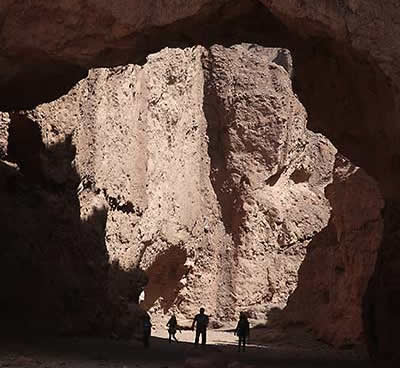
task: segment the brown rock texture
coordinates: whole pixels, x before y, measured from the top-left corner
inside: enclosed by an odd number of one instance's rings
[[[9,119],[8,114],[4,113],[0,113],[0,157],[3,158],[6,156],[7,152],[8,137],[8,133]]]
[[[135,50],[143,33],[149,36],[160,27],[165,27],[186,18],[196,21],[195,17],[219,11],[223,14],[235,6],[233,1],[225,0],[201,0],[191,1],[171,0],[167,3],[157,0],[152,2],[119,0],[111,2],[90,0],[78,1],[63,0],[53,4],[43,0],[33,2],[20,2],[13,0],[4,0],[0,5],[0,16],[4,20],[1,32],[3,62],[6,66],[9,59],[25,56],[32,50],[31,59],[57,59],[69,63],[76,62],[80,64],[92,63],[107,50],[129,49]],[[398,59],[400,50],[400,41],[397,36],[399,27],[397,20],[400,10],[396,0],[386,1],[384,6],[372,1],[366,3],[359,0],[345,0],[340,2],[304,0],[266,0],[254,1],[239,1],[242,7],[250,7],[259,2],[278,16],[297,32],[307,37],[312,36],[326,37],[347,45],[357,51],[368,55],[368,59],[373,60],[390,77],[398,82],[399,74],[394,60]]]
[[[327,226],[318,234],[314,237],[308,246],[306,257],[299,270],[299,280],[297,289],[290,297],[286,311],[288,320],[294,322],[308,322],[323,340],[331,342],[336,345],[350,345],[356,341],[362,339],[364,331],[362,317],[363,296],[365,295],[370,277],[370,270],[374,269],[378,251],[382,241],[383,227],[383,221],[381,213],[383,206],[383,200],[375,182],[361,169],[355,166],[342,156],[337,153],[333,175],[333,182],[326,187],[326,195],[332,206],[331,217]]]
[[[324,1],[317,2],[310,0],[290,0],[286,1],[272,0],[260,0],[264,5],[281,18],[290,26],[307,37],[312,35],[323,36],[344,44],[354,50],[366,55],[366,60],[371,60],[383,70],[385,74],[397,84],[400,76],[397,65],[392,61],[399,57],[400,49],[400,40],[397,35],[400,27],[397,20],[399,16],[400,8],[398,2],[394,0],[385,2],[385,7],[377,2],[365,2],[358,0],[346,0],[338,2]]]
[[[274,61],[277,55],[275,50],[252,47],[248,49],[242,47],[227,49],[216,46],[211,49],[206,60],[205,111],[209,125],[211,169],[211,178],[220,206],[225,229],[232,237],[232,247],[226,257],[231,260],[229,277],[237,304],[251,306],[252,312],[260,319],[266,311],[264,306],[284,307],[287,297],[296,286],[298,268],[304,256],[305,248],[312,236],[325,226],[329,218],[329,205],[323,194],[324,187],[330,182],[335,149],[327,140],[306,130],[306,117],[305,110],[291,91],[291,82],[285,69],[271,61],[267,73],[262,59]]]
[[[367,319],[372,331],[374,349],[390,357],[397,348],[395,336],[400,327],[398,313],[400,282],[397,264],[400,256],[395,245],[398,241],[398,195],[400,151],[398,141],[400,71],[397,61],[400,55],[399,21],[400,8],[397,0],[388,0],[384,2],[353,0],[332,1],[296,0],[241,0],[151,1],[135,1],[117,0],[110,2],[89,0],[48,2],[44,0],[29,1],[3,0],[0,4],[0,79],[1,83],[0,102],[5,110],[19,109],[18,106],[33,107],[40,102],[54,100],[65,94],[79,80],[85,77],[89,67],[124,64],[141,59],[149,53],[172,43],[188,44],[251,39],[261,40],[270,45],[285,40],[280,46],[292,47],[304,66],[299,65],[297,79],[298,89],[310,114],[311,126],[329,137],[340,150],[377,179],[387,203],[385,218],[387,233],[384,237],[379,257],[380,261],[366,303],[369,311]],[[283,26],[272,21],[270,11],[286,25],[295,42],[282,33]],[[50,160],[46,168],[60,181],[65,173],[53,169]],[[0,153],[5,152],[5,132],[0,130]],[[47,159],[59,159],[56,149],[46,153]],[[12,165],[5,164],[5,170],[14,178]],[[30,179],[37,182],[46,179],[35,177],[31,172]],[[304,53],[303,46],[310,44],[310,48]],[[0,121],[3,127],[6,122],[2,117]],[[311,79],[322,83],[310,83]]]
[[[38,242],[38,256],[33,257],[33,268],[40,268],[43,276],[31,280],[44,300],[51,295],[54,305],[44,310],[66,329],[110,328],[121,334],[132,329],[139,312],[136,305],[141,287],[146,285],[142,307],[149,310],[155,323],[163,323],[173,309],[181,322],[189,322],[200,306],[205,306],[215,325],[235,319],[240,310],[246,310],[255,321],[263,321],[272,308],[284,309],[292,292],[308,301],[309,295],[331,293],[325,318],[312,319],[305,311],[304,303],[292,313],[292,318],[308,323],[326,340],[339,345],[359,341],[362,330],[360,325],[362,296],[374,267],[382,224],[379,219],[381,200],[375,182],[364,173],[358,179],[358,169],[345,160],[339,165],[335,148],[327,139],[306,129],[307,113],[293,92],[290,78],[292,62],[288,51],[244,44],[230,47],[167,49],[149,56],[145,65],[94,69],[63,97],[32,110],[1,114],[6,159],[18,165],[20,171],[9,174],[21,189],[5,198],[2,215],[12,219],[12,202],[17,198],[20,204],[16,213],[27,224],[20,242],[28,249]],[[344,287],[334,284],[329,273],[322,280],[306,275],[297,283],[300,265],[319,263],[309,259],[308,249],[333,223],[336,227],[339,241],[325,241],[320,245],[331,250],[324,258],[327,269],[340,270]],[[369,203],[353,208],[346,200],[356,184]],[[351,246],[346,236],[361,228],[363,252]],[[36,187],[37,202],[30,211],[22,213],[31,196],[23,187]],[[59,279],[42,287],[44,275],[56,273],[57,268],[65,270]],[[8,290],[4,295],[24,306],[35,294],[17,297]],[[375,237],[361,227],[370,219],[375,221]],[[53,256],[41,269],[39,255],[44,252]],[[20,255],[15,249],[8,257],[15,262]],[[318,310],[326,300],[313,299]],[[353,219],[358,210],[365,212],[365,217]],[[16,227],[10,221],[7,226],[11,232]],[[345,260],[353,257],[357,267]],[[97,305],[95,313],[87,308]]]
[[[133,45],[124,45],[124,39],[134,37],[140,38],[140,33],[153,27],[161,27],[181,19],[195,15],[204,7],[211,4],[211,0],[198,0],[189,2],[180,0],[169,1],[167,5],[161,0],[151,2],[122,0],[111,3],[104,1],[91,0],[77,1],[63,0],[56,3],[51,3],[41,0],[30,3],[7,0],[1,2],[0,11],[1,17],[4,21],[1,37],[5,57],[21,57],[31,50],[35,50],[36,55],[32,55],[33,58],[53,58],[83,63],[92,61],[109,46],[120,48],[132,48]],[[217,1],[219,7],[228,1]]]

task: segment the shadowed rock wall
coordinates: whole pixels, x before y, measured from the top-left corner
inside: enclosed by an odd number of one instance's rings
[[[367,281],[373,272],[381,229],[379,210],[373,215],[377,223],[376,236],[356,258],[358,269],[336,260],[353,256],[355,250],[340,237],[347,232],[348,205],[341,194],[329,194],[328,190],[338,179],[344,186],[352,175],[341,175],[341,166],[335,166],[337,151],[325,137],[306,130],[306,111],[293,92],[290,77],[294,70],[288,50],[263,48],[249,43],[227,48],[222,46],[169,49],[150,55],[145,65],[94,69],[63,97],[32,110],[2,115],[4,138],[4,157],[18,165],[22,177],[30,183],[30,189],[38,187],[46,199],[55,190],[66,207],[73,195],[74,225],[66,224],[63,232],[74,238],[58,241],[59,247],[84,248],[87,255],[81,259],[83,266],[93,270],[93,276],[86,278],[91,289],[99,281],[92,278],[99,270],[102,276],[98,295],[99,315],[112,311],[106,327],[122,332],[132,310],[134,316],[141,286],[146,285],[143,306],[152,313],[154,321],[163,323],[169,312],[175,309],[181,321],[189,320],[200,306],[205,306],[216,324],[234,319],[239,311],[246,310],[254,320],[263,321],[272,308],[284,309],[292,292],[308,301],[311,289],[320,294],[330,294],[329,303],[336,308],[326,308],[326,319],[315,319],[303,314],[305,302],[295,309],[293,318],[310,324],[326,340],[339,345],[357,342],[361,339],[361,304]],[[327,268],[340,269],[346,288],[338,287],[327,274],[316,286],[314,277],[298,279],[299,266],[309,264],[314,273],[315,263],[308,250],[331,223],[336,223],[339,243],[320,243],[320,247],[339,247],[341,252],[331,252],[325,258]],[[358,187],[368,192],[372,208],[381,208],[379,192],[373,180],[365,174]],[[89,222],[99,210],[106,214],[97,232],[91,231],[75,237],[81,224]],[[50,214],[49,225],[65,216],[65,210]],[[91,258],[92,250],[85,241],[102,251],[102,259]],[[64,305],[56,294],[39,286],[45,295]],[[343,166],[358,173],[357,168],[343,158]],[[325,300],[314,299],[314,308],[323,308]],[[21,145],[30,129],[32,144]],[[48,244],[42,233],[37,233],[38,241]],[[74,277],[87,277],[79,269]],[[62,282],[56,282],[57,287],[64,289]],[[358,206],[352,213],[364,210]],[[81,296],[82,306],[88,300]],[[32,159],[37,163],[32,172]],[[15,258],[20,255],[16,245]],[[337,317],[337,307],[343,315]]]
[[[398,64],[400,45],[398,20],[400,9],[396,0],[382,2],[353,0],[333,1],[295,0],[187,1],[153,2],[117,0],[112,2],[86,1],[62,1],[55,4],[45,1],[26,2],[6,0],[0,4],[1,34],[0,66],[1,82],[0,104],[6,109],[33,106],[40,102],[53,100],[66,93],[75,82],[86,76],[87,68],[97,65],[118,65],[141,59],[151,51],[157,50],[169,44],[194,44],[203,42],[257,40],[264,44],[272,44],[271,40],[287,40],[281,46],[291,47],[298,61],[298,75],[294,75],[296,88],[310,115],[310,126],[329,137],[340,150],[377,179],[388,205],[385,211],[386,230],[378,267],[366,302],[373,314],[365,318],[379,337],[374,338],[374,350],[384,352],[390,357],[397,348],[392,336],[399,327],[400,321],[397,317],[399,286],[398,257],[395,247],[398,232],[397,221],[399,170],[399,97],[400,75]],[[53,86],[53,76],[69,77]],[[270,16],[271,12],[287,26],[289,31]],[[37,84],[47,93],[37,95]],[[293,42],[287,35],[296,35]],[[311,78],[322,83],[310,83]],[[299,34],[305,41],[299,41]]]
[[[362,312],[363,304],[363,297],[366,293],[372,270],[374,270],[379,248],[382,242],[383,226],[383,220],[381,213],[384,204],[376,184],[363,170],[355,166],[342,156],[337,153],[333,174],[333,181],[325,188],[325,194],[332,207],[331,217],[326,227],[319,232],[311,241],[307,248],[307,254],[300,268],[297,289],[289,298],[288,305],[283,314],[283,318],[291,322],[305,322],[311,326],[323,340],[332,342],[337,345],[352,345],[357,339],[364,338],[363,316]]]

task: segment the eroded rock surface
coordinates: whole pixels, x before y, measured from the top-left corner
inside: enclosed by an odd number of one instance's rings
[[[150,36],[160,27],[168,31],[168,25],[174,26],[179,21],[189,17],[192,22],[197,22],[196,16],[204,19],[219,11],[221,15],[229,14],[229,8],[249,9],[261,4],[273,12],[297,32],[307,37],[316,36],[332,39],[345,44],[361,53],[365,53],[391,77],[398,82],[398,67],[393,61],[399,58],[400,42],[397,36],[399,26],[397,20],[400,10],[396,0],[386,1],[384,7],[378,3],[371,1],[366,4],[359,0],[346,0],[338,2],[303,0],[280,0],[240,1],[239,7],[234,1],[224,0],[211,1],[207,0],[186,1],[174,0],[167,3],[159,0],[153,2],[120,0],[112,2],[88,0],[72,2],[65,0],[53,4],[43,0],[39,0],[34,3],[5,0],[0,5],[0,17],[4,20],[1,32],[3,64],[9,66],[9,59],[27,55],[30,50],[35,50],[30,55],[31,60],[61,60],[66,63],[76,63],[89,66],[99,60],[104,60],[106,51],[131,50],[139,54],[138,46],[149,46],[141,40],[143,34]],[[111,55],[111,60],[117,60],[115,56]],[[10,77],[10,70],[6,71]]]
[[[381,226],[378,213],[382,202],[374,181],[365,174],[357,183],[361,192],[370,198],[369,214],[376,222],[376,235],[365,246],[365,252],[359,252],[341,237],[367,221],[364,217],[347,225],[348,215],[365,207],[352,208],[344,199],[355,175],[343,174],[336,162],[337,150],[325,137],[307,130],[305,109],[292,91],[289,64],[282,65],[279,55],[287,55],[289,51],[244,44],[227,48],[220,46],[165,50],[149,56],[146,65],[94,69],[65,96],[29,111],[3,114],[1,121],[7,148],[3,148],[6,159],[18,164],[21,186],[36,187],[37,203],[31,212],[27,212],[29,229],[20,241],[28,250],[32,243],[41,243],[40,252],[51,242],[55,260],[50,267],[67,269],[66,276],[45,288],[34,278],[42,295],[51,295],[57,305],[55,319],[63,315],[65,305],[76,302],[68,310],[71,325],[87,318],[88,297],[98,298],[97,309],[90,317],[91,326],[111,328],[120,331],[129,329],[139,312],[136,305],[141,287],[146,285],[143,307],[150,310],[155,322],[164,322],[171,310],[175,310],[182,322],[189,320],[200,306],[205,306],[215,325],[236,318],[238,311],[246,310],[254,320],[263,321],[272,308],[284,309],[293,291],[307,299],[311,290],[298,283],[298,271],[305,258],[308,263],[308,248],[333,222],[340,232],[337,242],[320,245],[339,248],[325,257],[327,268],[339,267],[346,288],[338,287],[326,278],[313,288],[322,294],[333,289],[330,301],[336,307],[326,309],[327,317],[317,321],[301,314],[295,317],[309,324],[327,340],[336,344],[359,341],[362,330],[360,325],[361,301],[367,280],[373,271]],[[30,242],[38,212],[47,214],[42,220],[53,232],[65,234],[61,239],[37,232]],[[7,202],[19,199],[21,211],[30,197],[22,190],[8,197]],[[347,263],[336,265],[338,259],[356,256],[357,269]],[[76,281],[82,276],[87,284],[64,285],[74,271]],[[80,249],[85,249],[80,255],[81,270],[72,264]],[[60,285],[68,290],[68,296],[57,296]],[[11,218],[11,203],[2,214]],[[65,209],[51,207],[50,201],[55,201]],[[15,249],[9,258],[15,261],[19,253]],[[53,229],[53,223],[60,223],[64,230]],[[23,297],[17,300],[23,305],[30,299]],[[346,160],[344,166],[359,172]],[[334,322],[335,334],[327,333]],[[334,308],[339,308],[342,314],[339,319]],[[317,300],[315,308],[325,301]],[[10,221],[8,229],[16,229]]]
[[[206,59],[205,111],[209,125],[211,169],[211,178],[221,210],[222,219],[227,233],[232,236],[232,247],[228,254],[228,259],[234,259],[230,263],[230,277],[236,301],[240,305],[252,306],[258,318],[262,318],[266,306],[284,307],[286,300],[297,284],[297,270],[304,256],[304,250],[312,236],[325,226],[329,218],[329,204],[324,195],[324,187],[330,182],[335,149],[327,140],[306,130],[306,112],[292,92],[290,79],[285,69],[272,62],[277,57],[267,49],[252,47],[248,50],[242,47],[227,49],[218,46],[211,48]],[[268,66],[261,61],[270,59]]]
[[[1,32],[0,69],[0,104],[6,109],[16,109],[55,99],[67,93],[76,81],[86,77],[88,67],[124,64],[141,59],[150,52],[174,43],[182,45],[220,41],[230,43],[233,37],[237,40],[262,40],[265,45],[277,44],[295,49],[297,60],[308,66],[297,70],[297,88],[310,113],[311,127],[327,135],[340,150],[377,179],[388,205],[385,214],[388,232],[384,238],[379,264],[367,304],[374,305],[369,324],[375,324],[379,320],[380,326],[372,327],[380,337],[373,337],[375,347],[390,355],[397,350],[396,333],[400,328],[400,319],[396,318],[400,285],[397,261],[400,257],[396,249],[398,228],[397,221],[400,150],[398,132],[400,71],[397,61],[400,55],[399,19],[400,9],[397,0],[363,2],[359,0],[327,1],[301,0],[249,0],[231,1],[225,0],[167,1],[132,1],[118,0],[111,2],[89,0],[81,1],[59,1],[55,4],[44,0],[30,1],[3,0],[0,5]],[[281,25],[272,22],[270,11],[289,28],[296,41],[289,40]],[[2,130],[0,136],[1,154],[5,150]],[[14,167],[7,164],[5,169],[10,174]],[[303,47],[309,45],[309,50],[302,55]],[[299,41],[298,34],[308,41]]]
[[[363,337],[364,330],[362,316],[363,298],[366,292],[371,273],[374,269],[379,248],[382,240],[383,224],[381,213],[383,206],[383,201],[375,182],[361,169],[356,167],[338,153],[336,157],[333,175],[333,182],[326,187],[326,196],[333,207],[328,225],[314,237],[307,248],[307,255],[299,270],[299,280],[297,290],[290,296],[285,318],[292,322],[306,322],[310,324],[323,340],[332,342],[337,345],[350,345]]]

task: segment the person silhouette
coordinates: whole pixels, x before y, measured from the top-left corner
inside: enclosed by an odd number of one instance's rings
[[[239,320],[236,328],[234,334],[238,336],[238,350],[240,353],[241,349],[241,345],[243,348],[243,352],[245,351],[246,343],[246,339],[248,338],[250,330],[249,327],[249,323],[247,317],[244,312],[240,312]]]
[[[179,342],[176,337],[176,334],[178,326],[177,320],[175,314],[173,314],[169,320],[166,326],[168,327],[169,339],[169,343],[171,343],[172,339],[173,338],[177,343]]]
[[[151,329],[152,327],[150,315],[146,312],[144,316],[143,317],[143,343],[145,348],[148,348],[150,344]]]
[[[201,334],[202,342],[201,341],[202,345],[206,345],[206,334],[209,321],[209,317],[204,313],[206,309],[202,308],[200,308],[200,313],[195,316],[191,327],[192,331],[194,328],[195,323],[196,325],[195,345],[197,346],[199,342],[199,338]]]

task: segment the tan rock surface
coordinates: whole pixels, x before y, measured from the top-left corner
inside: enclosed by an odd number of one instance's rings
[[[293,34],[300,34],[316,44],[315,49],[311,48],[310,57],[317,60],[304,74],[318,82],[314,91],[307,90],[307,79],[302,80],[306,89],[304,102],[311,105],[313,123],[350,157],[376,178],[389,204],[386,219],[390,233],[385,236],[379,268],[371,295],[375,295],[369,303],[379,305],[379,315],[368,318],[373,326],[378,319],[383,327],[374,326],[373,330],[379,331],[379,340],[393,352],[397,347],[389,341],[394,341],[400,320],[396,318],[398,300],[391,302],[393,295],[399,295],[400,286],[397,263],[400,258],[395,246],[398,241],[397,215],[400,153],[398,148],[399,132],[398,128],[400,72],[397,61],[400,55],[399,22],[400,8],[396,0],[381,2],[353,0],[335,1],[292,0],[228,1],[160,1],[152,2],[119,0],[110,2],[98,1],[59,1],[55,3],[42,0],[32,1],[3,0],[0,4],[1,29],[0,34],[0,79],[2,83],[1,102],[6,109],[35,105],[39,101],[50,101],[66,93],[73,83],[85,76],[85,69],[94,65],[115,65],[138,59],[148,54],[150,50],[159,49],[172,41],[187,44],[195,40],[204,42],[213,37],[224,41],[230,32],[216,32],[204,31],[203,26],[232,16],[242,27],[227,26],[230,31],[237,30],[236,38],[248,39],[247,31],[255,22],[258,35],[254,38],[277,42],[280,36],[281,28],[275,33],[265,29],[272,19],[263,11],[261,4],[282,20]],[[51,156],[56,162],[59,157],[50,153],[44,157],[50,161],[41,164],[56,183],[62,183],[68,172],[68,165],[63,165],[64,169],[52,169]],[[0,131],[1,155],[5,151],[4,131]],[[295,46],[301,49],[303,44],[295,42]],[[339,78],[344,68],[346,77]],[[93,140],[88,132],[87,143]],[[138,180],[133,185],[144,185]],[[55,80],[61,86],[52,86]],[[332,92],[336,98],[332,98],[327,92]],[[68,157],[62,159],[68,163]]]
[[[219,202],[226,231],[232,235],[233,249],[228,251],[228,259],[233,259],[230,278],[238,305],[252,306],[254,316],[261,320],[266,313],[265,306],[284,308],[288,296],[297,284],[297,270],[304,256],[304,249],[312,236],[325,226],[329,218],[329,205],[323,194],[323,189],[330,182],[335,149],[327,140],[306,130],[306,113],[292,92],[289,76],[283,68],[273,63],[268,64],[269,73],[265,73],[265,66],[259,58],[268,58],[267,50],[241,47],[228,50],[220,47],[212,47],[205,65],[210,71],[206,81],[206,93],[205,104],[211,142],[209,150],[212,167],[212,180]]]
[[[8,114],[4,113],[0,113],[0,157],[4,159],[7,154],[8,134],[9,119]]]
[[[308,322],[323,340],[332,342],[336,345],[349,345],[363,338],[364,331],[362,317],[363,298],[366,292],[371,272],[374,268],[383,233],[383,220],[381,214],[383,206],[383,201],[375,182],[361,169],[355,166],[342,156],[337,155],[334,169],[333,182],[326,187],[326,195],[332,206],[332,213],[328,225],[317,235],[313,238],[307,249],[307,255],[299,270],[299,282],[296,290],[289,299],[285,317],[294,322]]]
[[[33,110],[9,115],[12,138],[24,127],[40,132],[42,144],[34,154],[16,152],[14,159],[21,167],[23,175],[44,187],[43,197],[50,198],[46,184],[56,188],[67,185],[74,196],[75,226],[80,222],[89,224],[79,231],[81,237],[60,239],[56,245],[63,246],[65,240],[77,249],[87,248],[81,262],[94,270],[93,276],[86,275],[88,284],[98,271],[97,293],[106,292],[102,297],[110,300],[100,304],[91,324],[107,323],[122,334],[134,323],[138,312],[135,306],[141,286],[147,283],[143,307],[150,310],[154,322],[164,324],[170,312],[175,310],[181,323],[188,323],[200,306],[205,306],[215,324],[233,320],[241,310],[246,310],[255,321],[264,321],[271,308],[285,308],[288,298],[297,286],[299,268],[306,255],[309,244],[328,224],[336,199],[325,195],[325,189],[336,178],[334,169],[336,150],[327,139],[306,129],[306,112],[292,90],[289,66],[281,58],[287,51],[245,44],[228,48],[216,46],[209,48],[166,49],[150,56],[144,66],[129,65],[110,69],[94,69],[66,95],[53,102],[41,105]],[[348,304],[347,295],[339,291],[331,299],[358,323],[361,318],[361,291],[372,272],[377,242],[372,242],[356,261],[362,265],[359,278],[354,278],[350,268],[345,288],[352,290],[353,302]],[[335,320],[340,336],[325,335],[335,311],[328,310],[327,320],[310,321],[305,317],[298,317],[309,323],[328,340],[338,344],[359,339],[344,319]],[[366,178],[371,195],[371,203],[379,208],[372,198],[379,195],[372,179]],[[32,167],[34,161],[42,176],[29,176],[26,167]],[[324,292],[333,285],[328,282],[317,289]],[[337,255],[333,254],[325,259],[329,266]],[[68,197],[59,202],[68,208]],[[103,313],[108,313],[107,321],[101,321]],[[355,250],[346,248],[343,257]],[[90,251],[98,255],[91,260]],[[112,312],[104,312],[103,308],[112,308]]]

